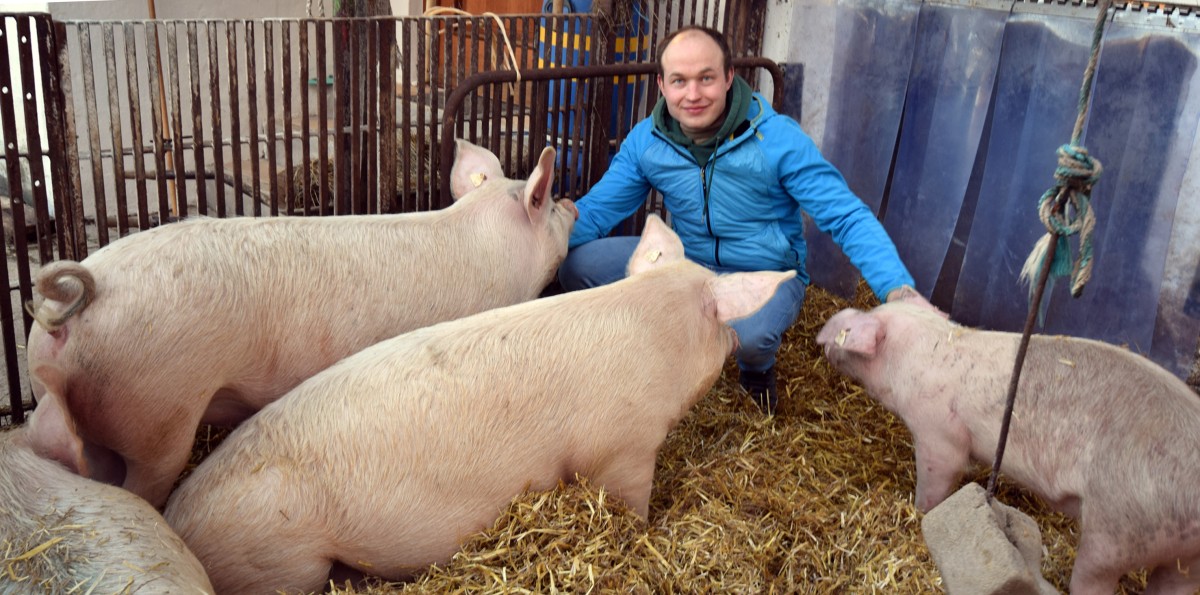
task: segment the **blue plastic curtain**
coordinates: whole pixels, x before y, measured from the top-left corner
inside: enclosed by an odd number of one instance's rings
[[[1035,241],[1046,232],[1036,213],[1039,196],[1052,186],[1057,147],[1070,141],[1095,24],[1095,9],[1019,3],[1011,7],[897,3],[883,11],[874,3],[852,0],[832,5],[812,3],[838,13],[833,55],[837,74],[830,81],[827,124],[821,142],[824,153],[843,173],[854,190],[880,215],[922,292],[966,325],[1020,332],[1028,310],[1028,287],[1018,284],[1018,274]],[[1192,368],[1200,326],[1200,204],[1181,193],[1198,186],[1200,155],[1192,156],[1200,113],[1200,35],[1195,28],[1158,26],[1117,17],[1107,24],[1083,144],[1105,167],[1091,197],[1099,223],[1094,235],[1096,269],[1081,298],[1070,298],[1067,279],[1060,280],[1046,295],[1044,332],[1087,337],[1131,347],[1182,377]],[[845,295],[858,275],[828,238],[810,230],[810,268],[815,283]]]
[[[900,123],[916,39],[915,30],[921,5],[917,2],[881,2],[869,0],[851,0],[831,7],[834,29],[830,88],[825,133],[818,141],[826,158],[840,170],[854,192],[878,213],[882,202]],[[809,246],[808,271],[815,283],[842,296],[852,295],[857,283],[857,272],[828,236],[809,224],[806,238]],[[797,61],[809,61],[813,57],[801,55]]]

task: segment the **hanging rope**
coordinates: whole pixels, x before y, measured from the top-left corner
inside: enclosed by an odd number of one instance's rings
[[[1055,172],[1057,184],[1043,194],[1039,202],[1039,216],[1048,233],[1038,241],[1021,271],[1021,280],[1028,282],[1046,259],[1046,252],[1050,241],[1057,241],[1056,257],[1050,259],[1050,284],[1057,277],[1071,276],[1071,296],[1078,298],[1091,277],[1093,259],[1092,234],[1096,224],[1094,213],[1090,206],[1090,190],[1102,172],[1102,164],[1089,155],[1086,149],[1073,145],[1063,145],[1058,150],[1058,166]],[[1072,267],[1069,236],[1079,234],[1079,253]],[[1035,286],[1030,282],[1031,301]]]
[[[515,95],[515,84],[519,84],[521,80],[520,70],[517,61],[506,27],[498,15],[491,12],[483,12],[480,16],[489,17],[496,23],[505,46],[510,67],[516,73],[516,83],[510,83],[510,89]],[[463,16],[475,16],[471,13],[463,10],[450,7],[433,7],[424,11],[423,16],[434,16],[448,14]],[[495,56],[493,54],[492,59],[492,68],[496,66]]]
[[[1092,86],[1110,0],[1099,0],[1089,60],[1085,70],[1071,143],[1058,149],[1057,185],[1043,194],[1039,202],[1039,213],[1048,232],[1037,244],[1022,269],[1021,278],[1028,279],[1035,270],[1039,271],[1037,283],[1031,289],[1031,300],[1028,315],[1018,348],[1007,396],[997,449],[987,486],[987,497],[990,503],[995,494],[998,476],[1005,449],[1016,394],[1027,349],[1044,292],[1051,275],[1065,276],[1069,270],[1072,277],[1072,295],[1078,298],[1091,273],[1092,261],[1091,235],[1096,224],[1090,205],[1090,192],[1103,167],[1079,145],[1089,106]],[[1070,264],[1070,247],[1067,236],[1080,233],[1080,254],[1072,268]]]

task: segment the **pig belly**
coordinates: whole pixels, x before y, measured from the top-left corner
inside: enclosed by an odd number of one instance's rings
[[[319,591],[337,562],[367,574],[390,580],[407,580],[433,565],[448,562],[469,536],[488,527],[515,496],[525,489],[546,490],[556,485],[561,475],[548,464],[529,474],[514,475],[511,469],[475,467],[474,472],[451,478],[405,476],[379,477],[355,481],[356,473],[318,473],[278,458],[277,465],[251,470],[250,476],[222,477],[202,465],[170,501],[165,516],[208,570],[218,592],[254,593],[281,590]],[[347,484],[333,485],[328,478],[347,477]],[[452,455],[436,465],[451,466]],[[542,479],[532,481],[520,479],[537,475]],[[419,461],[409,468],[419,469]]]

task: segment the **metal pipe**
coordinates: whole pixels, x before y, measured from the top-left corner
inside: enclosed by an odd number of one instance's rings
[[[572,66],[510,70],[497,70],[481,72],[468,77],[451,92],[446,101],[442,124],[443,133],[439,147],[440,164],[439,175],[440,201],[445,201],[450,195],[450,177],[449,172],[454,156],[454,123],[465,99],[477,88],[484,85],[520,81],[542,81],[564,79],[594,79],[617,76],[657,74],[658,65],[654,62],[643,62],[585,66]],[[766,69],[771,75],[773,82],[772,106],[778,107],[782,102],[784,87],[782,68],[771,59],[762,57],[744,57],[733,59],[733,67],[738,68],[758,67]]]

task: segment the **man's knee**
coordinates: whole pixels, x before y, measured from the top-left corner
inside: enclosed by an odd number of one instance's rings
[[[584,275],[585,271],[580,258],[577,257],[577,250],[571,250],[567,255],[563,262],[558,269],[558,283],[564,291],[573,291],[589,287],[586,283],[586,279]]]
[[[567,291],[590,288],[614,282],[624,277],[627,263],[636,247],[639,238],[635,236],[621,236],[600,239],[580,245],[569,251],[558,272],[559,284]]]

